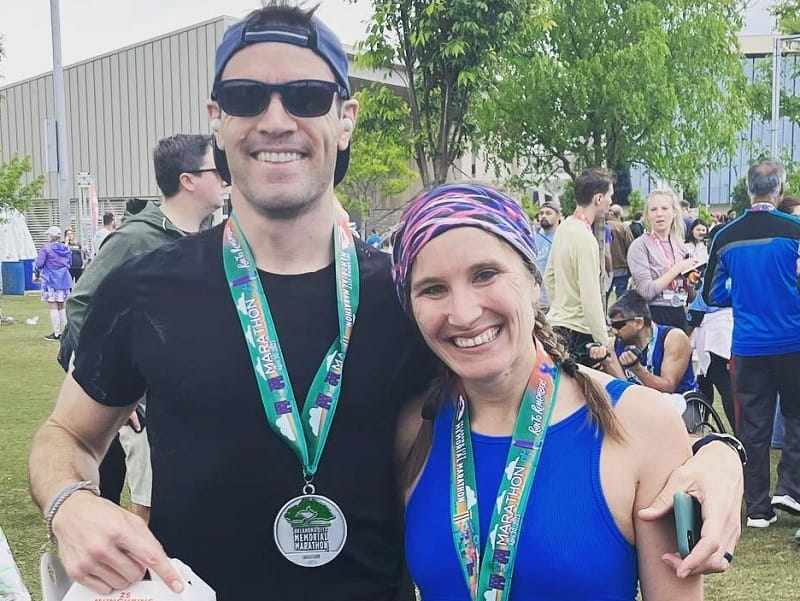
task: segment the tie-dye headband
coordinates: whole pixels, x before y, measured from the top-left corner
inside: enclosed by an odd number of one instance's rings
[[[393,277],[398,297],[404,309],[409,312],[409,279],[414,261],[423,247],[436,236],[456,227],[476,227],[495,235],[511,245],[535,271],[536,248],[531,228],[525,213],[515,201],[498,191],[487,187],[471,184],[445,184],[421,194],[409,203],[401,217],[401,221],[394,235],[393,256]]]

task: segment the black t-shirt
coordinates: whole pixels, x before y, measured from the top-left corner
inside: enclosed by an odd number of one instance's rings
[[[360,304],[343,374],[343,385],[337,411],[315,481],[316,491],[339,504],[348,522],[348,540],[340,556],[322,568],[299,568],[280,555],[273,540],[273,521],[282,505],[300,493],[303,482],[299,459],[268,426],[239,321],[224,275],[221,254],[222,228],[172,243],[133,260],[111,273],[97,291],[83,330],[73,376],[90,396],[102,404],[121,406],[134,402],[148,390],[148,430],[152,448],[153,482],[151,528],[170,556],[182,559],[216,590],[220,601],[254,598],[274,600],[377,601],[398,598],[402,572],[402,505],[396,489],[392,450],[397,416],[403,402],[427,384],[432,361],[397,302],[391,282],[388,256],[359,242]],[[301,405],[323,357],[338,333],[334,268],[330,266],[315,273],[283,276],[261,273],[296,397]]]

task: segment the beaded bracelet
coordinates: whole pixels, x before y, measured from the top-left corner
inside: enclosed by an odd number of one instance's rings
[[[69,484],[62,489],[54,498],[49,505],[45,515],[45,521],[50,542],[55,542],[56,537],[53,528],[53,520],[58,510],[71,495],[81,490],[86,490],[91,492],[100,497],[100,491],[98,486],[91,481],[87,480]]]

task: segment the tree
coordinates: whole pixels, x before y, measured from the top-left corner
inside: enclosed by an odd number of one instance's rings
[[[517,0],[373,0],[374,13],[368,26],[368,37],[360,46],[363,51],[362,62],[371,67],[389,69],[400,74],[407,85],[414,155],[423,183],[426,187],[446,181],[451,164],[463,153],[474,134],[474,122],[469,115],[474,96],[486,86],[492,75],[497,56],[511,42],[516,31],[525,26],[542,26],[546,22],[538,8],[541,3]]]
[[[0,165],[0,210],[7,209],[14,209],[21,212],[27,209],[33,199],[39,197],[44,185],[44,178],[40,176],[27,183],[23,183],[23,176],[31,170],[31,157],[19,157],[15,156],[8,163]]]
[[[388,88],[376,86],[362,90],[355,94],[360,104],[359,123],[354,133],[351,151],[351,160],[347,175],[337,190],[343,205],[348,212],[364,217],[364,228],[371,209],[375,208],[381,199],[398,194],[406,190],[416,175],[409,165],[412,157],[411,136],[409,129],[408,108],[403,99],[391,92]]]
[[[603,166],[615,171],[637,164],[676,182],[692,181],[701,167],[720,155],[734,151],[746,114],[745,82],[736,39],[742,24],[740,0],[563,0],[553,5],[552,26],[543,33],[528,27],[504,55],[495,79],[477,109],[477,119],[486,148],[497,158],[500,170],[504,162],[514,164],[514,172],[535,180],[561,169],[574,179],[587,166]]]

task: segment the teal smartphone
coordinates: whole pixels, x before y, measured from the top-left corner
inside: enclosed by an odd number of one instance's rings
[[[702,516],[700,503],[692,496],[682,492],[677,492],[673,496],[676,539],[679,555],[683,558],[687,557],[700,539],[702,526]]]

